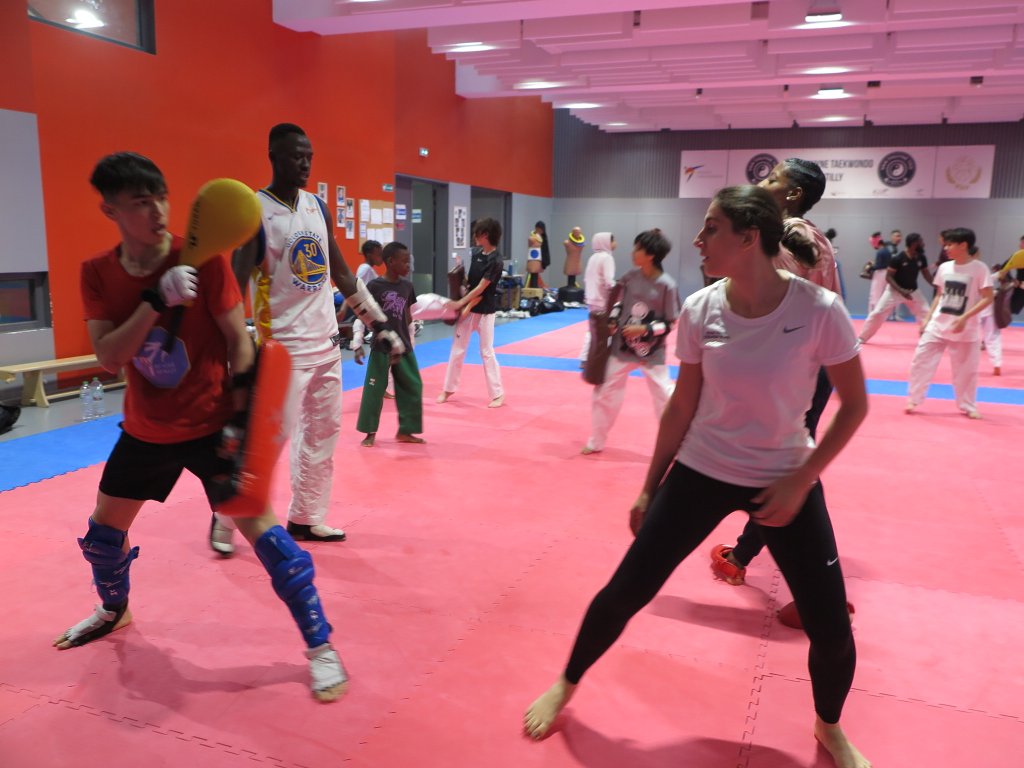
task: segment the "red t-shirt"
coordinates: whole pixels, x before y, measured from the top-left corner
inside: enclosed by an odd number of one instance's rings
[[[177,340],[169,353],[162,350],[174,309],[161,313],[143,344],[126,366],[127,389],[124,401],[124,430],[133,437],[148,442],[164,444],[181,442],[209,435],[221,429],[233,410],[228,384],[226,342],[214,319],[243,301],[237,283],[226,260],[218,256],[207,261],[199,270],[197,299],[184,310]],[[86,319],[108,321],[118,328],[138,309],[143,289],[157,287],[160,277],[179,262],[183,239],[174,236],[170,252],[156,272],[143,277],[130,276],[119,262],[120,245],[82,264],[81,287]]]

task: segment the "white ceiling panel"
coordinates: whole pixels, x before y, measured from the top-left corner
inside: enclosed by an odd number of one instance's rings
[[[347,0],[272,0],[275,22],[292,29],[328,35],[416,28],[426,29],[429,47],[457,63],[457,91],[468,99],[536,95],[556,106],[584,102],[602,104],[598,109],[572,110],[581,120],[613,132],[663,129],[693,130],[720,127],[772,128],[790,125],[795,117],[801,125],[847,124],[868,119],[877,124],[1004,121],[1024,119],[1024,0],[837,0],[844,18],[833,27],[810,26],[803,20],[811,0],[775,0],[757,2],[729,0],[381,0],[372,3]],[[815,99],[823,87],[843,87],[847,99]]]

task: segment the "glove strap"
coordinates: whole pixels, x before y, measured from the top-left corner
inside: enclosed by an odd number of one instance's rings
[[[158,291],[152,288],[147,288],[141,292],[141,297],[142,301],[150,304],[154,311],[161,313],[165,312],[169,308],[163,300]]]

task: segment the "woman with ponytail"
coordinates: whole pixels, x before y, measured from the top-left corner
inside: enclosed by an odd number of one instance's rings
[[[525,712],[524,729],[533,738],[542,738],[573,695],[583,675],[619,637],[629,620],[651,600],[678,565],[734,510],[745,510],[762,526],[765,541],[791,589],[810,644],[809,667],[816,718],[813,732],[839,768],[870,768],[870,764],[846,737],[838,722],[853,679],[856,657],[838,552],[818,476],[848,442],[867,413],[867,399],[854,328],[837,295],[773,266],[783,242],[796,259],[806,260],[814,251],[811,241],[794,228],[784,227],[780,208],[768,191],[752,186],[723,188],[714,199],[695,242],[708,273],[724,279],[687,297],[680,316],[677,344],[680,369],[675,390],[664,412],[647,476],[629,517],[635,539],[608,584],[596,596],[587,611],[564,673]],[[826,366],[841,403],[821,443],[814,446],[803,420],[821,365]]]
[[[840,293],[837,265],[831,241],[810,221],[804,217],[822,197],[826,186],[826,177],[815,162],[797,158],[789,158],[778,164],[759,186],[770,193],[782,211],[785,238],[792,244],[783,243],[778,255],[773,257],[773,264],[835,293]],[[749,520],[734,546],[716,545],[711,549],[711,568],[715,576],[735,586],[744,584],[747,565],[763,550],[764,542],[759,525]],[[804,421],[811,438],[815,439],[819,420],[832,392],[832,386],[822,366]],[[790,605],[779,612],[784,622],[794,615]]]

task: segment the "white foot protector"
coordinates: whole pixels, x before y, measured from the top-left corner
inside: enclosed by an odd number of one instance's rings
[[[311,689],[313,696],[322,701],[332,701],[343,695],[347,687],[348,677],[346,672],[337,653],[328,642],[317,647],[306,650],[305,655],[309,661],[311,676]]]
[[[342,529],[338,529],[322,524],[315,524],[310,527],[310,532],[314,535],[320,538],[332,538],[339,537],[344,538],[346,535]]]
[[[233,541],[233,536],[234,530],[232,522],[226,522],[215,512],[212,517],[209,542],[212,550],[225,557],[232,555],[235,551],[235,547]]]
[[[68,642],[72,647],[82,645],[110,633],[114,628],[123,615],[124,611],[111,611],[104,609],[103,604],[97,604],[94,609],[94,613],[65,631],[57,642]]]

